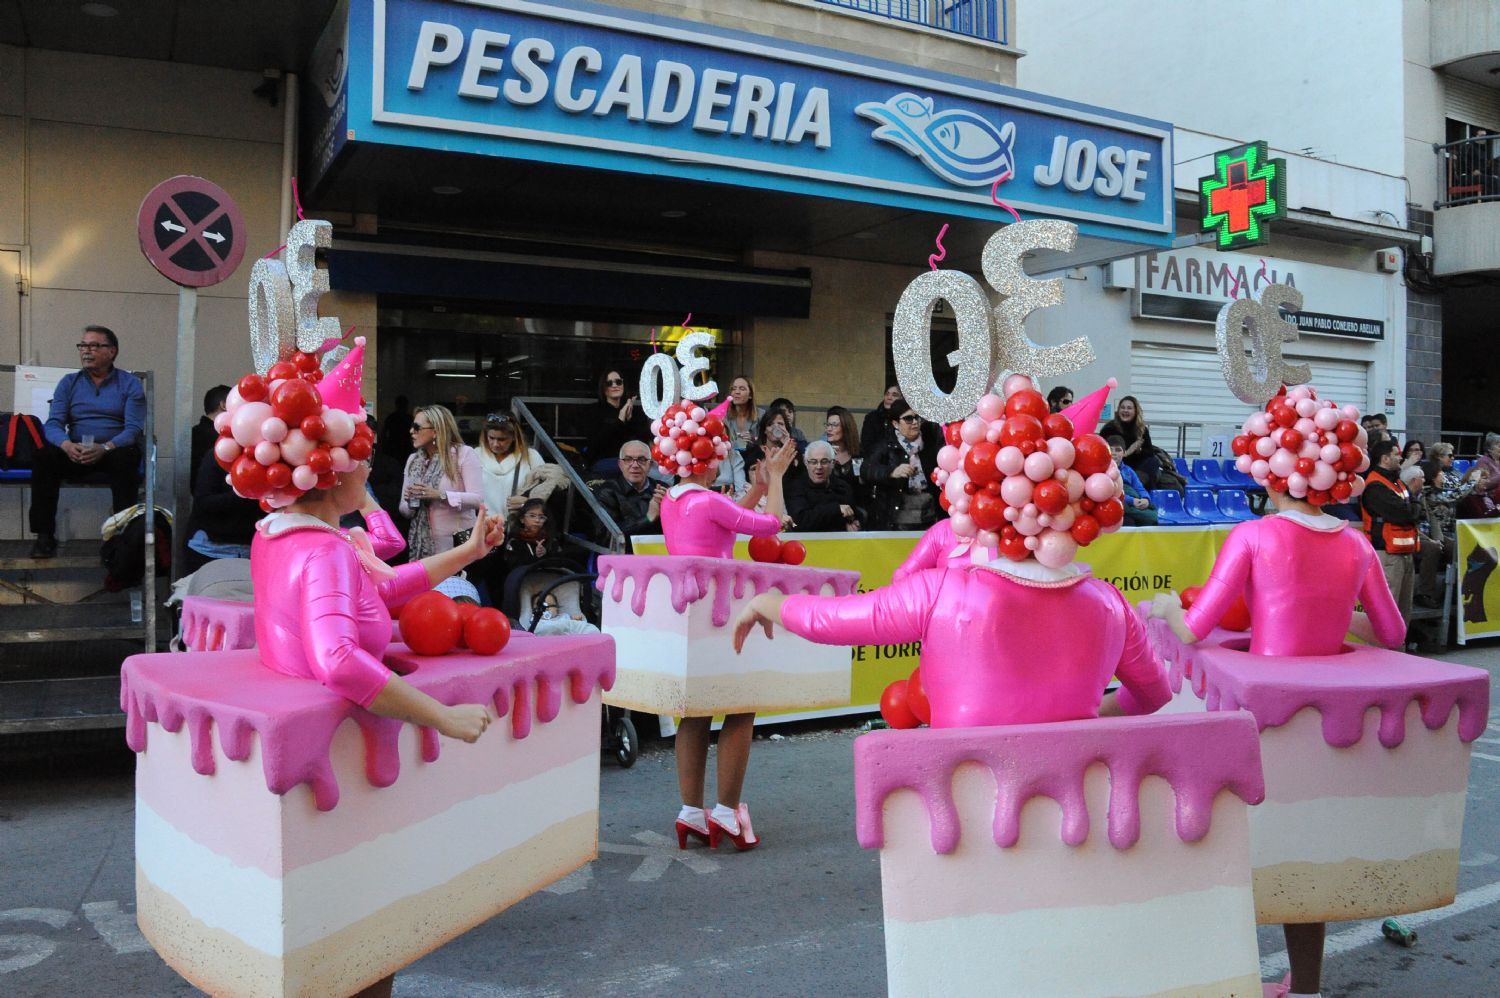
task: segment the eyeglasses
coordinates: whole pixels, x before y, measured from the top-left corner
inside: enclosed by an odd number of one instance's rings
[[[548,515],[544,512],[536,510],[525,513],[522,519],[536,521],[544,521],[548,519]]]
[[[625,381],[621,378],[608,378],[604,381],[606,386],[623,386]]]
[[[626,456],[619,458],[620,463],[625,464],[649,464],[650,458],[646,456]]]
[[[913,414],[909,414],[899,417],[899,421],[909,424],[915,424],[919,423],[923,420],[919,415]]]
[[[102,350],[109,350],[114,349],[109,343],[98,343],[80,342],[75,345],[80,352],[88,352]]]
[[[432,429],[431,427],[413,422],[410,428],[413,433],[419,432]]]
[[[505,426],[511,424],[513,421],[510,415],[502,413],[491,413],[486,418],[486,426]]]
[[[810,459],[805,462],[808,467],[820,467],[831,466],[834,462],[829,459]]]

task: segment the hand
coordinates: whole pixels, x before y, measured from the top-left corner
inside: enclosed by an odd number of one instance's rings
[[[1132,501],[1136,509],[1144,509],[1148,508],[1150,504],[1150,500],[1144,497],[1137,497]]]
[[[796,447],[794,443],[788,440],[775,449],[768,451],[763,464],[769,464],[768,474],[778,478],[782,477],[792,463],[796,456]]]
[[[468,539],[460,549],[467,563],[471,563],[484,557],[495,547],[504,541],[504,521],[500,516],[488,516],[482,504],[478,511],[477,519]]]
[[[87,466],[93,465],[100,461],[106,452],[101,445],[96,444],[92,445],[78,445],[77,463]]]
[[[1123,452],[1125,456],[1129,456],[1137,452],[1142,447],[1143,441],[1139,439],[1129,445]]]
[[[846,526],[845,528],[847,532],[857,532],[862,529],[860,522],[856,519],[850,519],[846,521]]]
[[[659,519],[663,501],[667,496],[667,488],[661,485],[657,485],[653,491],[652,497],[648,506],[648,519],[654,522]]]
[[[780,518],[780,529],[783,531],[792,531],[795,527],[795,520],[789,515],[783,514]]]
[[[846,520],[852,519],[855,515],[852,507],[848,505],[840,505],[839,508],[841,514],[844,518]]]
[[[1159,594],[1153,598],[1150,616],[1156,619],[1170,619],[1177,612],[1181,612],[1181,604],[1179,594],[1173,590]]]
[[[914,470],[910,463],[906,463],[895,468],[892,473],[891,477],[899,479],[907,479],[913,474]]]
[[[436,727],[439,732],[448,737],[474,743],[484,732],[491,720],[490,709],[478,704],[462,704],[444,708]]]
[[[618,419],[623,422],[627,421],[631,418],[637,398],[632,396],[621,405],[618,415]]]
[[[754,597],[733,623],[733,643],[736,654],[741,653],[745,641],[753,628],[758,625],[762,627],[768,639],[774,639],[773,625],[779,622],[781,603],[785,596],[778,594],[764,594]]]

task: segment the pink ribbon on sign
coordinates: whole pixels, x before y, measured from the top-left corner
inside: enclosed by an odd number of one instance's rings
[[[1007,171],[995,180],[991,190],[991,194],[993,202],[1012,216],[1015,222],[1020,222],[1022,219],[1016,211],[998,197],[998,189],[1001,184],[1009,180],[1012,176],[1012,171]]]
[[[362,567],[374,582],[381,583],[396,578],[397,571],[377,556],[367,532],[361,526],[348,529],[347,536]]]
[[[938,252],[934,254],[930,254],[928,258],[929,264],[931,270],[936,270],[938,262],[942,261],[946,256],[946,249],[943,245],[942,241],[949,227],[948,223],[944,223],[941,228],[937,236],[935,241]]]

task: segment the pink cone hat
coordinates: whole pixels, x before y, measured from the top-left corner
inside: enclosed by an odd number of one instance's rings
[[[325,405],[354,415],[363,414],[362,385],[362,373],[366,337],[360,336],[354,339],[355,347],[316,385]]]
[[[1074,423],[1074,440],[1084,435],[1096,432],[1103,409],[1107,401],[1110,391],[1118,386],[1118,380],[1111,376],[1102,387],[1083,397],[1061,410],[1061,414],[1066,416]]]

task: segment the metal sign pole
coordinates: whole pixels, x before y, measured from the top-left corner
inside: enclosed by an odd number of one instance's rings
[[[187,516],[191,497],[192,464],[191,459],[191,436],[196,421],[194,384],[196,327],[198,307],[198,290],[192,287],[179,286],[174,418],[173,535],[173,578],[180,575],[186,543]]]

